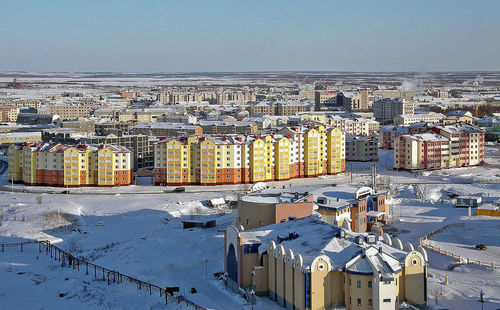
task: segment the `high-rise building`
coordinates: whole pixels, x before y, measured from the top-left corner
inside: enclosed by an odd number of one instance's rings
[[[345,171],[345,136],[338,128],[325,128],[320,126],[316,128],[284,128],[276,134],[263,137],[243,135],[212,136],[208,135],[201,137],[196,136],[165,139],[157,143],[154,148],[155,184],[160,185],[166,184],[171,185],[196,184],[207,185],[251,183],[264,181],[281,180],[303,177],[314,177],[319,175],[340,173]]]
[[[414,114],[414,104],[410,102],[405,100],[391,99],[381,99],[383,100],[378,100],[373,103],[373,113],[376,120],[383,124],[388,124],[393,123],[395,117],[403,114],[407,115]]]

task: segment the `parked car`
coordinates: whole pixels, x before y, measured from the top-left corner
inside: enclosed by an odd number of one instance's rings
[[[185,187],[178,187],[174,189],[173,192],[176,193],[180,193],[185,192]]]

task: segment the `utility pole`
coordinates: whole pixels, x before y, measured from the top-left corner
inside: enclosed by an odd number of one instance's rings
[[[350,182],[352,185],[353,181],[353,164],[351,160],[350,167]]]
[[[482,290],[481,289],[480,295],[480,299],[477,301],[481,303],[481,309],[484,310],[484,305],[485,301],[484,298],[484,294]]]

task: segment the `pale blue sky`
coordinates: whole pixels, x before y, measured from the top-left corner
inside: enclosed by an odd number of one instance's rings
[[[47,0],[39,1],[3,0],[0,7],[0,70],[55,71],[177,72],[228,71],[292,71],[449,71],[500,70],[500,0],[465,0],[331,1],[308,0],[218,1],[162,1],[144,0],[97,1]]]

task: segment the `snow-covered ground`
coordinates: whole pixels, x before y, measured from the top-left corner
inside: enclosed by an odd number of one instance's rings
[[[167,188],[138,185],[108,190],[107,195],[96,195],[93,189],[75,189],[79,195],[0,192],[0,244],[30,239],[48,239],[60,247],[97,264],[161,286],[179,286],[189,299],[203,306],[215,309],[248,309],[249,305],[240,297],[226,290],[223,285],[212,277],[211,273],[223,270],[223,235],[220,231],[232,222],[227,209],[212,210],[200,202],[208,199],[236,195],[241,186],[187,187],[187,193],[161,193]],[[466,222],[465,229],[450,230],[434,237],[433,241],[463,255],[477,255],[489,260],[499,261],[500,219],[473,216],[468,218],[466,209],[455,209],[447,193],[470,194],[482,193],[484,201],[500,201],[500,184],[417,184],[426,181],[460,182],[469,180],[495,180],[500,173],[500,160],[497,148],[489,148],[487,162],[484,166],[428,172],[416,175],[390,169],[390,151],[381,151],[381,159],[377,164],[379,180],[406,183],[389,187],[394,196],[394,222],[390,228],[404,242],[409,241],[416,244],[420,237],[449,223]],[[0,305],[5,308],[44,309],[74,308],[79,309],[105,308],[110,309],[164,308],[163,299],[146,291],[138,293],[134,286],[120,285],[107,286],[106,282],[98,281],[82,272],[64,269],[44,255],[37,257],[36,248],[30,249],[28,245],[23,254],[13,247],[0,254]],[[452,259],[429,251],[430,260],[428,294],[430,303],[434,304],[437,296],[438,305],[454,309],[476,309],[480,290],[484,291],[486,300],[485,309],[500,309],[500,275],[498,270],[470,265],[461,265],[449,270]],[[287,190],[317,192],[325,185],[337,184],[336,191],[347,190],[350,176],[346,174],[321,178],[294,180],[282,183],[274,182],[270,184],[276,191],[286,186]],[[218,228],[203,230],[198,229],[182,230],[182,219],[199,215],[203,217],[216,216]],[[369,182],[370,163],[353,163],[354,183]],[[259,298],[255,309],[279,309],[278,305],[266,298]],[[488,251],[478,252],[471,248],[476,242],[488,245]],[[440,288],[446,274],[451,283]],[[199,293],[191,294],[190,287],[195,287]],[[183,305],[167,305],[174,309]],[[57,190],[40,187],[39,190]],[[159,193],[143,194],[155,190]]]

